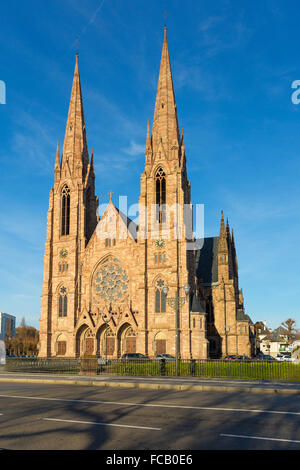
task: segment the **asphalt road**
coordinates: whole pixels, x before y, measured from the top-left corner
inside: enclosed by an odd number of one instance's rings
[[[0,448],[14,450],[86,450],[90,449],[121,450],[260,450],[300,450],[300,404],[299,395],[273,395],[237,393],[178,391],[170,390],[104,389],[97,387],[87,386],[36,384],[21,384],[1,382],[0,387]]]

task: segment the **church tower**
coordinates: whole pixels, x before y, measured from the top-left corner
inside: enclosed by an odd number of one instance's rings
[[[169,305],[162,288],[169,287],[168,297],[182,296],[186,302],[179,307],[178,318],[179,340],[179,354],[183,357],[191,357],[193,353],[193,334],[190,315],[190,297],[185,295],[184,287],[187,283],[194,290],[194,253],[187,246],[192,239],[192,209],[190,189],[190,182],[187,178],[185,149],[183,133],[180,135],[175,97],[170,62],[166,29],[165,27],[152,130],[151,136],[148,122],[145,153],[145,167],[141,177],[141,189],[139,201],[139,242],[143,247],[143,253],[145,269],[144,287],[145,295],[145,327],[149,337],[149,354],[154,355],[158,353],[175,353],[176,313]],[[202,322],[203,332],[205,322]],[[199,350],[199,340],[196,346]],[[199,355],[198,349],[194,354]]]
[[[49,208],[47,216],[47,235],[44,260],[44,274],[41,304],[40,337],[41,348],[39,354],[43,356],[64,355],[69,356],[73,355],[71,335],[76,321],[76,312],[80,306],[81,260],[87,243],[96,227],[97,221],[96,211],[98,206],[98,200],[95,194],[95,179],[93,155],[89,158],[78,62],[77,54],[63,149],[61,159],[58,143],[57,148],[54,172],[54,187],[51,188],[49,198]],[[69,351],[57,351],[61,346],[62,350],[68,344]],[[55,337],[56,330],[60,332],[60,338]]]

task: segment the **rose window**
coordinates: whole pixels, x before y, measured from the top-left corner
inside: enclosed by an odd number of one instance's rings
[[[97,300],[103,300],[111,302],[114,301],[121,300],[124,295],[128,292],[128,282],[129,280],[126,272],[118,263],[117,258],[108,260],[104,265],[103,264],[95,274],[94,288],[94,292],[96,295]]]

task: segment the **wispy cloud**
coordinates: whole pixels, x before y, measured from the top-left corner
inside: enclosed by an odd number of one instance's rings
[[[98,91],[91,89],[86,89],[86,101],[89,100],[93,105],[94,110],[97,110],[97,122],[93,125],[101,129],[101,135],[103,135],[103,126],[107,126],[107,130],[112,133],[114,137],[127,136],[140,136],[146,133],[146,127],[141,126],[139,121],[135,120],[126,113],[122,109],[117,103],[109,99]],[[91,122],[91,117],[88,118]]]
[[[37,250],[41,250],[41,234],[45,235],[45,229],[43,217],[37,216],[34,212],[26,210],[26,209],[22,203],[14,207],[10,202],[9,211],[2,211],[0,214],[0,225],[2,234],[6,234],[8,236],[12,236],[29,244],[33,248]]]
[[[262,193],[259,200],[257,195],[248,195],[242,196],[241,194],[237,198],[237,194],[232,192],[223,190],[222,194],[224,206],[228,207],[231,215],[235,220],[239,220],[241,224],[244,223],[248,224],[253,227],[259,225],[265,226],[267,220],[269,224],[273,221],[287,219],[290,217],[298,217],[300,207],[300,203],[297,201],[289,201],[283,200],[279,201],[273,193],[267,201],[265,194]]]
[[[10,145],[10,150],[11,158],[20,165],[24,169],[39,173],[48,174],[53,171],[57,135],[51,127],[50,118],[46,125],[39,117],[23,110],[19,109],[14,111],[13,123],[14,121],[14,131],[11,138]]]
[[[201,44],[207,56],[214,56],[227,49],[232,49],[242,47],[248,42],[252,35],[252,29],[248,27],[242,11],[239,13],[238,17],[234,16],[228,9],[223,15],[215,16],[211,16],[200,22],[198,30],[201,34]]]
[[[135,157],[143,154],[145,149],[145,145],[139,144],[132,140],[131,139],[130,144],[127,148],[122,148],[121,150],[125,153],[131,156]]]

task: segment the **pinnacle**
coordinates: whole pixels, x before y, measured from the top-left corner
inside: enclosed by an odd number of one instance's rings
[[[146,146],[146,150],[152,149],[151,148],[151,138],[150,134],[149,119],[147,122],[147,129]]]
[[[60,170],[60,161],[59,146],[59,141],[57,141],[57,148],[56,155],[55,168],[59,168]]]
[[[225,226],[224,220],[223,211],[221,211],[221,222],[220,226],[219,245],[219,252],[220,250],[225,251],[223,250],[227,251],[228,247],[227,246],[227,240]]]

